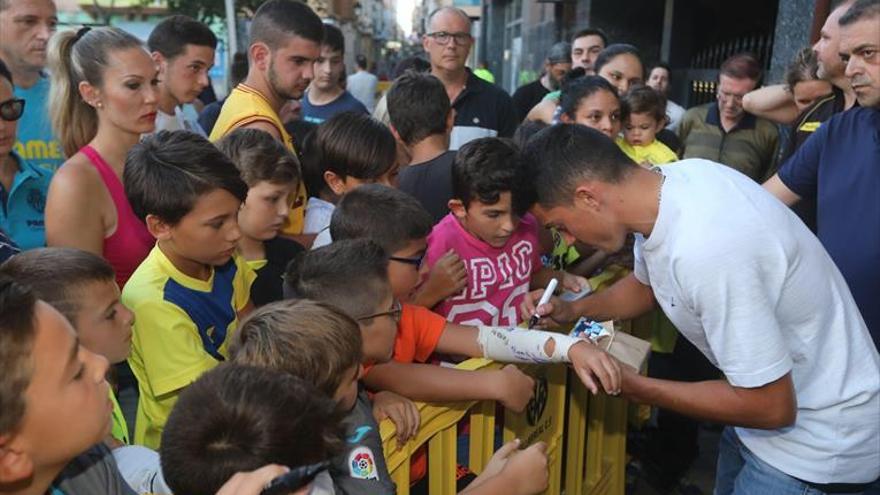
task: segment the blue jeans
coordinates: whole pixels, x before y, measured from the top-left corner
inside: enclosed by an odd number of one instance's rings
[[[725,427],[720,441],[714,495],[822,495],[826,493],[780,471],[761,460],[742,444],[732,427]],[[866,492],[854,492],[846,495],[870,495],[878,492],[873,491],[876,484]]]

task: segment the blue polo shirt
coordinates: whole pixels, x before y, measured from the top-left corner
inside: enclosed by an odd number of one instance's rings
[[[877,300],[880,290],[880,109],[857,107],[834,116],[819,127],[815,132],[779,170],[778,176],[786,186],[801,197],[814,197],[817,202],[817,235],[845,278],[875,343],[880,350],[880,305]]]
[[[29,88],[14,87],[14,95],[25,100],[25,106],[24,113],[18,122],[15,149],[18,154],[30,162],[42,168],[52,171],[56,170],[65,160],[60,143],[54,133],[52,128],[48,110],[48,103],[50,86],[49,77],[41,76],[37,83]]]
[[[302,120],[315,124],[320,124],[338,114],[345,112],[353,112],[365,114],[369,114],[365,106],[359,101],[348,91],[344,91],[341,95],[331,102],[323,105],[317,105],[310,102],[307,92],[300,101]]]
[[[22,250],[45,246],[45,235],[44,212],[48,188],[52,177],[52,172],[23,159],[13,152],[13,157],[18,161],[19,169],[14,178],[12,186],[9,192],[0,184],[0,227]]]

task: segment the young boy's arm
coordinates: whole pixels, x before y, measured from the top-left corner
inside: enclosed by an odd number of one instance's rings
[[[447,323],[437,343],[436,352],[473,357],[483,357],[502,362],[533,363],[546,363],[559,362],[570,363],[586,386],[595,394],[600,383],[607,393],[616,394],[620,389],[620,365],[608,354],[586,340],[552,332],[514,328],[476,327]]]
[[[483,473],[474,480],[460,495],[476,495],[505,493],[511,495],[529,495],[539,493],[547,489],[549,481],[548,461],[546,451],[548,446],[543,442],[536,443],[523,450],[517,450],[520,444],[520,440],[514,440],[502,446],[493,456]]]
[[[412,301],[415,305],[431,308],[448,298],[461,292],[467,285],[467,270],[462,260],[453,250],[449,250],[438,260],[431,267],[429,274]]]
[[[515,412],[522,412],[533,394],[534,380],[511,364],[500,370],[489,370],[467,371],[419,363],[409,364],[390,362],[374,366],[364,378],[364,383],[373,390],[388,390],[417,401],[433,402],[473,400],[496,400]]]

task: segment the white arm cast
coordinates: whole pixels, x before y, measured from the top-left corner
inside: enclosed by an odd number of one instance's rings
[[[524,329],[513,327],[497,327],[479,326],[478,342],[485,358],[501,362],[516,363],[570,363],[568,353],[570,348],[578,342],[584,342],[584,339],[551,332]],[[548,356],[545,351],[545,346],[551,338],[555,343],[553,354]]]

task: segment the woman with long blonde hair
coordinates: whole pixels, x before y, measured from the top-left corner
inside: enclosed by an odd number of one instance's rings
[[[121,183],[127,152],[139,141],[140,135],[154,130],[158,98],[157,67],[139,39],[117,28],[102,27],[57,33],[49,45],[49,64],[51,71],[50,113],[53,125],[68,159],[56,174],[49,189],[46,208],[46,236],[48,246],[76,247],[103,256],[114,267],[120,289],[152,247],[154,240],[141,220],[134,215]]]

